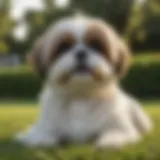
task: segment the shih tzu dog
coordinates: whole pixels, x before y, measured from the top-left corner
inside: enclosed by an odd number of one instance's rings
[[[41,146],[43,147],[54,146],[66,141],[72,143],[92,143],[97,147],[101,147],[118,148],[128,144],[135,143],[141,138],[142,134],[146,133],[151,130],[152,126],[149,118],[143,111],[140,106],[136,101],[121,90],[118,83],[119,81],[127,71],[130,57],[129,51],[127,47],[114,30],[110,26],[99,19],[83,17],[73,17],[63,19],[51,27],[37,42],[33,50],[29,55],[29,60],[38,74],[44,78],[44,85],[43,90],[40,96],[40,113],[37,121],[27,132],[20,134],[16,137],[19,142],[25,145],[32,146]]]

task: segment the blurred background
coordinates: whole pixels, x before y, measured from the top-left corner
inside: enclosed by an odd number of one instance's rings
[[[0,0],[0,160],[49,160],[53,159],[58,160],[106,160],[106,158],[111,160],[160,160],[160,85],[160,0]],[[38,112],[36,107],[38,102],[36,99],[38,94],[41,89],[42,81],[39,77],[34,74],[31,68],[25,60],[26,54],[32,47],[33,42],[46,30],[50,24],[62,17],[75,14],[77,12],[103,18],[107,22],[111,23],[114,27],[129,45],[133,54],[133,64],[128,74],[122,81],[122,85],[125,90],[132,95],[138,98],[142,103],[146,112],[151,118],[154,124],[154,130],[149,136],[145,138],[143,142],[138,143],[132,147],[127,146],[126,150],[122,150],[118,152],[94,152],[95,150],[87,146],[78,148],[74,146],[53,150],[31,149],[31,150],[13,143],[11,139],[17,132],[24,129],[30,124],[32,124]]]
[[[133,54],[133,64],[128,75],[124,79],[122,82],[123,87],[130,93],[135,96],[146,99],[156,98],[160,98],[160,0],[0,0],[0,99],[32,99],[34,100],[41,87],[41,80],[33,74],[32,70],[27,64],[25,58],[27,52],[31,47],[36,38],[42,34],[51,23],[65,16],[72,15],[77,12],[78,12],[102,18],[113,25],[129,44]]]

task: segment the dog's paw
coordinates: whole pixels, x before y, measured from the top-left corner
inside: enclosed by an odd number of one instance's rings
[[[98,141],[96,143],[96,148],[101,149],[105,148],[114,149],[120,149],[129,144],[131,144],[136,142],[140,139],[139,138],[138,136],[128,136],[124,134],[118,133],[111,133],[113,134],[108,134],[104,135],[98,139]]]
[[[96,148],[99,149],[120,149],[122,147],[122,143],[121,143],[118,141],[111,139],[113,140],[108,140],[102,139],[98,141],[97,141],[95,145]]]
[[[47,147],[54,146],[58,143],[57,142],[55,138],[51,136],[45,135],[39,132],[29,132],[27,133],[23,133],[17,134],[14,138],[15,141],[25,146],[34,147]]]

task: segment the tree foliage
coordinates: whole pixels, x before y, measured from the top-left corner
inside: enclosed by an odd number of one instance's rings
[[[64,16],[71,15],[76,12],[79,11],[85,14],[102,18],[114,26],[115,29],[120,33],[126,36],[129,40],[134,49],[156,49],[160,49],[159,43],[160,31],[160,5],[159,0],[146,0],[145,4],[141,5],[135,0],[70,0],[70,5],[64,8],[58,8],[55,4],[55,0],[43,0],[44,5],[44,9],[39,11],[35,10],[28,10],[24,18],[25,23],[28,25],[28,33],[25,41],[18,41],[12,36],[12,32],[15,25],[14,21],[10,18],[10,0],[2,0],[0,7],[0,53],[17,52],[23,54],[28,50],[36,39],[53,23],[57,20]]]
[[[12,34],[12,31],[14,24],[10,16],[10,0],[3,0],[2,2],[1,0],[0,9],[0,54],[2,54],[7,53],[10,49],[10,45],[9,40]]]
[[[135,5],[132,18],[132,22],[130,24],[130,30],[129,37],[131,42],[134,49],[139,50],[159,50],[160,48],[159,42],[160,34],[160,2],[157,0],[148,0],[141,6],[140,6],[136,4]]]
[[[82,1],[76,0],[71,0],[71,5],[75,10],[79,10],[85,13],[93,16],[100,17],[112,24],[120,33],[124,33],[125,29],[126,31],[126,26],[128,22],[129,16],[132,9],[132,7],[134,0],[93,0],[80,0]]]
[[[46,29],[47,28],[57,20],[67,15],[71,14],[72,11],[68,8],[58,8],[55,6],[55,2],[52,0],[43,0],[45,8],[41,11],[32,10],[28,10],[28,11],[25,16],[25,20],[28,25],[28,36],[26,49],[28,49],[28,48],[33,42],[34,41],[41,36]]]

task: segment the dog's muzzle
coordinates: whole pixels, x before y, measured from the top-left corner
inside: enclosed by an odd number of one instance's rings
[[[77,64],[75,68],[72,70],[65,73],[60,77],[58,81],[60,85],[61,84],[65,84],[69,82],[72,77],[78,75],[79,77],[82,76],[84,77],[84,75],[90,75],[96,82],[100,82],[104,81],[105,77],[103,73],[99,70],[94,68],[89,68],[87,65],[83,64]]]
[[[87,63],[87,57],[88,59],[87,52],[84,50],[80,50],[76,52],[75,55],[76,64],[74,68],[71,70],[65,73],[60,77],[59,82],[61,84],[66,84],[72,77],[76,75],[81,76],[81,74],[84,78],[84,75],[89,75],[96,81],[100,81],[104,80],[104,76],[100,69],[96,68],[91,68]]]

